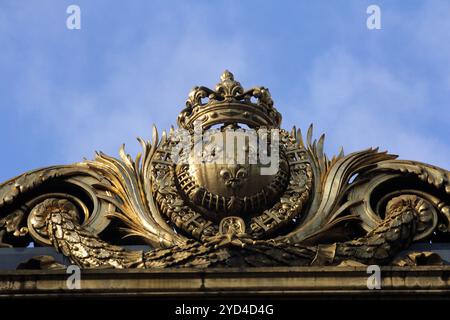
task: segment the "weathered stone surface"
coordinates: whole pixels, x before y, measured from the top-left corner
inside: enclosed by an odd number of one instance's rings
[[[333,297],[378,299],[424,297],[450,298],[450,266],[427,266],[425,267],[382,267],[381,272],[381,289],[369,290],[367,286],[368,275],[365,267],[318,267],[230,269],[189,269],[141,270],[137,269],[125,270],[116,269],[94,270],[81,270],[81,289],[68,289],[66,282],[69,276],[65,271],[53,270],[34,271],[30,270],[7,271],[0,273],[0,297],[74,297],[165,297],[202,297],[206,298],[223,297],[242,297],[253,298],[267,296],[274,298],[294,297],[299,298],[326,298]]]

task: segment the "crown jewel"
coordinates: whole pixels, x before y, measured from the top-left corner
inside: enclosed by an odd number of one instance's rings
[[[193,88],[188,97],[185,108],[180,114],[178,118],[178,125],[184,129],[193,130],[195,121],[200,121],[203,129],[207,129],[216,124],[223,124],[224,126],[232,124],[244,124],[252,128],[258,128],[262,127],[271,128],[279,128],[281,123],[281,114],[274,108],[272,99],[269,90],[264,87],[256,87],[246,90],[242,87],[240,83],[234,80],[233,74],[226,69],[221,76],[221,81],[216,85],[215,90],[202,86]]]

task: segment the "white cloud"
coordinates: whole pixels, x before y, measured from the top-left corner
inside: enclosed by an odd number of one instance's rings
[[[327,133],[327,149],[333,153],[337,152],[337,147],[342,145],[347,152],[360,150],[368,147],[377,146],[394,154],[398,154],[402,158],[427,162],[445,167],[449,167],[449,159],[450,153],[444,137],[432,137],[427,132],[427,107],[430,102],[427,87],[418,79],[404,79],[380,65],[372,64],[365,64],[342,49],[333,49],[317,58],[313,66],[308,88],[302,90],[305,94],[299,99],[303,102],[302,113],[307,115],[317,126],[319,130]]]
[[[176,125],[176,117],[183,107],[190,89],[196,84],[208,84],[218,82],[220,74],[225,68],[230,68],[240,74],[245,68],[245,55],[243,43],[238,35],[231,36],[225,41],[215,35],[213,31],[204,27],[201,19],[185,19],[182,30],[174,27],[163,30],[148,30],[144,41],[120,54],[106,54],[109,73],[107,81],[101,84],[96,84],[97,90],[89,92],[65,91],[56,88],[54,81],[48,75],[51,62],[36,54],[33,61],[27,63],[31,66],[26,72],[24,84],[21,89],[20,99],[28,107],[20,112],[38,112],[40,125],[53,127],[55,139],[59,140],[60,151],[68,162],[77,161],[84,157],[91,158],[94,150],[100,150],[115,155],[122,142],[126,142],[128,151],[135,155],[140,149],[135,137],[142,136],[146,139],[150,137],[152,123],[157,123],[159,130],[168,129],[171,124]],[[183,8],[174,9],[167,18],[169,21],[179,17]],[[196,11],[205,10],[191,7],[190,11],[194,16]],[[122,29],[121,36],[126,37],[128,32]],[[89,51],[80,50],[79,54],[89,54]],[[91,32],[88,27],[83,27],[83,32]],[[200,16],[209,12],[198,12]]]
[[[49,25],[61,25],[62,29],[52,27],[48,35],[37,37],[42,43],[28,43],[26,49],[32,49],[34,54],[24,55],[8,45],[1,53],[0,68],[19,69],[14,95],[22,102],[23,109],[17,112],[36,114],[36,123],[51,129],[59,147],[63,162],[77,161],[84,157],[91,158],[95,149],[115,155],[121,143],[125,142],[130,153],[135,154],[139,148],[135,136],[149,137],[153,121],[162,130],[176,123],[176,117],[193,85],[213,85],[224,68],[229,68],[238,75],[265,74],[262,70],[251,70],[246,61],[253,61],[254,69],[258,68],[255,57],[259,54],[252,49],[252,34],[245,34],[232,23],[236,15],[233,8],[221,12],[220,19],[232,26],[218,35],[219,30],[208,28],[208,20],[218,16],[214,6],[194,5],[181,5],[158,12],[149,12],[148,21],[158,19],[164,28],[159,30],[142,27],[145,37],[133,46],[109,52],[94,53],[86,40],[76,53],[77,64],[96,53],[105,60],[106,74],[104,83],[96,82],[84,92],[81,84],[60,87],[51,71],[62,66],[49,58],[49,50],[55,50],[58,40],[67,41],[61,34],[65,32],[64,23],[49,3],[37,13],[32,6],[11,10],[11,14],[5,15],[6,10],[0,10],[0,40],[7,44],[16,43],[15,35],[24,33],[27,40],[34,40],[25,32],[14,28],[19,25],[28,30],[34,28],[42,11],[51,12]],[[444,80],[433,85],[426,76],[422,79],[408,77],[397,69],[393,70],[362,56],[335,43],[313,61],[311,69],[302,70],[302,79],[307,71],[307,87],[298,87],[295,95],[288,84],[284,92],[271,92],[276,96],[295,103],[295,107],[283,107],[284,123],[288,125],[296,121],[304,130],[310,121],[315,123],[316,132],[326,132],[329,153],[335,153],[341,144],[347,152],[378,146],[402,157],[432,163],[448,168],[450,155],[447,138],[428,131],[434,124],[433,119],[441,125],[450,122],[450,112],[435,112],[433,96],[437,91],[447,98],[444,81],[450,86],[450,41],[447,41],[450,21],[445,14],[450,11],[450,4],[443,2],[432,2],[410,20],[402,12],[397,15],[404,29],[401,33],[410,37],[411,52],[425,58],[424,62],[437,69]],[[117,48],[136,32],[137,26],[125,24],[114,30],[111,47]],[[283,48],[271,48],[268,41],[267,50],[273,52],[273,61],[262,61],[261,69],[272,70],[280,57],[276,51]],[[87,34],[98,32],[84,24],[81,31]],[[270,40],[259,33],[257,41]],[[7,61],[18,61],[13,65],[7,65]],[[94,50],[102,50],[105,46],[98,46]],[[310,61],[302,61],[297,67]],[[377,52],[383,53],[382,45]],[[386,60],[392,52],[387,52]],[[295,52],[290,56],[295,59]]]

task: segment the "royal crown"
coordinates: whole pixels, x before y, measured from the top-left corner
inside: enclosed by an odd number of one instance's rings
[[[194,88],[189,94],[185,107],[178,117],[178,125],[182,128],[192,131],[194,128],[194,123],[199,122],[203,130],[207,129],[218,124],[223,124],[223,126],[244,124],[253,129],[257,129],[262,127],[269,128],[279,128],[282,120],[281,114],[274,108],[272,99],[269,90],[264,87],[257,87],[247,90],[244,89],[239,82],[235,81],[232,73],[227,70],[221,75],[221,80],[216,86],[215,90],[202,86]]]

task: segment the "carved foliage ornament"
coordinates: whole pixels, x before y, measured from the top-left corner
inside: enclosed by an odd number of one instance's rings
[[[139,140],[143,151],[133,160],[121,147],[119,160],[99,152],[94,160],[63,166],[54,166],[25,173],[0,185],[0,247],[24,247],[31,241],[43,246],[51,246],[81,267],[148,268],[189,267],[337,265],[345,263],[414,265],[416,259],[397,259],[399,254],[414,242],[434,240],[447,242],[450,228],[450,172],[432,165],[411,161],[396,160],[396,156],[370,149],[345,155],[342,151],[330,160],[323,152],[324,136],[314,142],[311,125],[304,141],[301,131],[295,128],[290,132],[280,129],[281,115],[275,108],[268,89],[261,87],[244,90],[229,71],[225,71],[215,90],[196,86],[189,95],[186,105],[178,117],[178,128],[160,136],[154,127],[152,141]],[[188,133],[187,141],[196,145],[194,134],[215,130],[217,139],[204,139],[199,158],[194,147],[179,146],[179,133],[181,129]],[[224,147],[219,138],[226,138],[229,131],[241,133],[249,139],[226,145],[226,161],[215,161]],[[276,170],[267,175],[260,170],[269,164],[258,161],[265,156],[276,156]],[[149,244],[154,249],[144,252],[124,249],[123,244]],[[263,131],[275,131],[276,135],[255,136]],[[237,155],[242,148],[245,161],[238,161]],[[180,162],[176,156],[181,150],[185,155]],[[258,144],[265,142],[268,148],[259,148]]]

